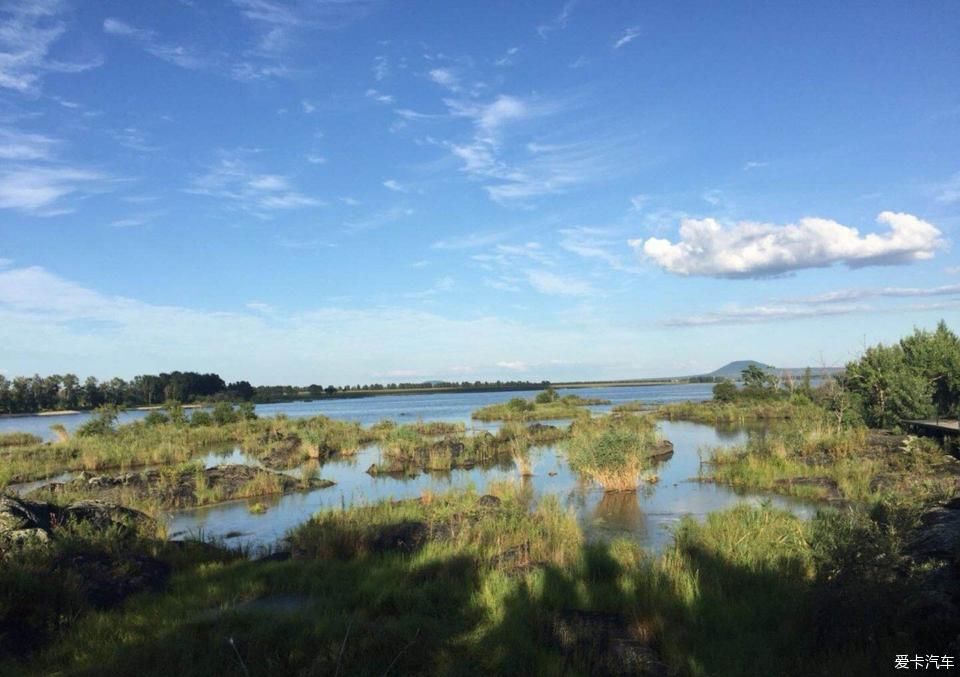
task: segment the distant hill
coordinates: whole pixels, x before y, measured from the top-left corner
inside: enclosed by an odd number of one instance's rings
[[[733,380],[739,379],[743,370],[752,365],[779,376],[783,376],[788,374],[794,378],[801,378],[807,367],[780,368],[753,360],[739,360],[731,362],[716,370],[703,376],[715,378],[727,378]],[[829,367],[810,367],[812,377],[822,377],[842,372],[843,368]]]
[[[754,360],[739,360],[731,362],[716,370],[704,375],[711,377],[736,379],[740,377],[742,371],[752,365],[756,366],[766,371],[777,371],[777,368]]]

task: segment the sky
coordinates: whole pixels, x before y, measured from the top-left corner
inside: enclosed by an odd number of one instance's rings
[[[869,346],[945,320],[960,330],[960,2],[632,2],[624,1],[172,0],[161,2],[0,1],[0,374],[69,373],[106,377],[194,369],[261,384],[341,384],[433,380],[589,380],[698,374],[742,358],[788,367],[842,365]]]

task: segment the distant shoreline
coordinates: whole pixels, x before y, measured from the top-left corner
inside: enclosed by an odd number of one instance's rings
[[[258,405],[283,404],[294,402],[306,402],[336,400],[393,395],[410,395],[523,391],[542,390],[547,387],[562,388],[639,387],[673,385],[689,385],[698,381],[669,379],[664,380],[608,381],[550,383],[537,387],[526,386],[486,387],[438,387],[367,390],[340,391],[335,396],[310,397],[305,393],[303,397],[254,402]],[[44,417],[90,413],[95,410],[53,410],[28,413],[0,414],[0,419],[39,416]],[[145,405],[127,408],[122,411],[156,411],[165,409],[165,404]],[[191,403],[180,405],[186,409],[193,409],[214,406],[214,403]]]

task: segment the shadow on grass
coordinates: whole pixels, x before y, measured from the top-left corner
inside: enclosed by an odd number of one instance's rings
[[[900,604],[908,601],[912,588],[896,578],[896,569],[881,563],[884,547],[870,554],[858,539],[842,539],[837,548],[853,562],[832,555],[843,575],[814,576],[807,551],[784,542],[787,532],[750,522],[761,510],[740,514],[740,535],[728,542],[711,536],[723,523],[681,526],[676,547],[655,561],[627,542],[585,544],[569,567],[460,552],[444,544],[426,543],[409,552],[338,549],[318,558],[282,561],[206,563],[176,577],[168,592],[133,597],[121,611],[92,614],[34,663],[16,666],[23,674],[118,675],[669,675],[875,675],[891,671],[896,653],[942,653],[956,625],[904,627]],[[354,530],[324,537],[340,546],[358,538]],[[384,525],[398,531],[405,521]]]

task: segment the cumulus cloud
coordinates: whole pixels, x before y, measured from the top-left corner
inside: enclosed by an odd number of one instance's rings
[[[888,227],[887,232],[861,234],[857,229],[824,218],[803,218],[797,224],[780,225],[745,222],[726,227],[714,219],[684,219],[681,223],[678,242],[657,238],[629,240],[629,244],[644,257],[667,271],[678,275],[741,278],[773,276],[807,268],[825,267],[841,263],[853,268],[875,265],[903,264],[932,258],[937,250],[945,245],[941,231],[933,225],[911,214],[886,211],[878,215],[877,222]]]

